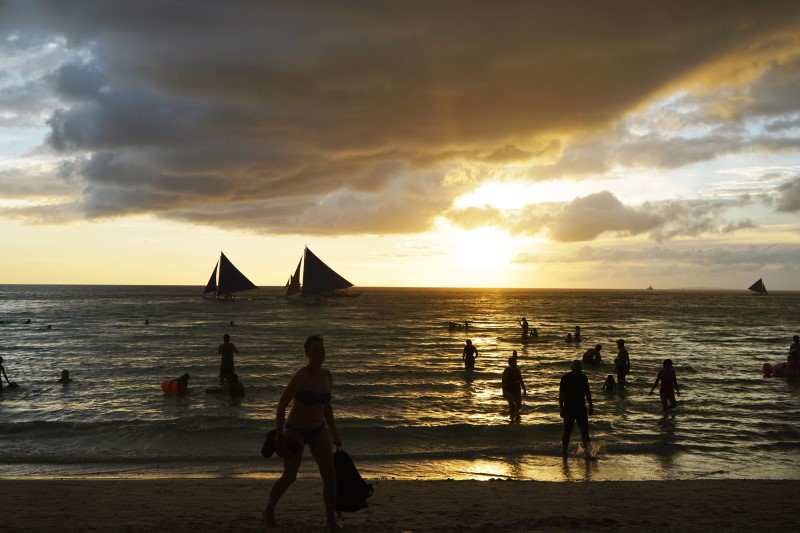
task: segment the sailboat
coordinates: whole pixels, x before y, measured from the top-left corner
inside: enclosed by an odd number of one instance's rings
[[[236,299],[234,293],[247,290],[256,289],[257,287],[233,265],[229,259],[221,251],[220,258],[215,266],[204,292],[204,297],[215,298],[223,298],[226,300]]]
[[[330,297],[357,297],[361,293],[348,293],[347,289],[354,285],[341,276],[328,266],[306,247],[293,275],[291,275],[286,285],[286,298],[297,294],[309,303],[321,303]],[[301,285],[301,266],[303,271]]]
[[[764,284],[762,278],[758,278],[760,279],[753,284],[747,289],[754,292],[760,295],[766,295],[768,294]]]

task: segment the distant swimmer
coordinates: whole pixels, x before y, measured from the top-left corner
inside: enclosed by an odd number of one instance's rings
[[[789,348],[789,352],[796,352],[800,353],[800,336],[794,334],[793,338],[793,342],[790,346]]]
[[[529,325],[525,317],[524,316],[520,318],[519,317],[518,321],[522,329],[522,339],[527,339],[529,335]]]
[[[502,378],[502,388],[503,396],[507,401],[509,405],[509,417],[512,422],[519,420],[522,403],[522,394],[527,395],[526,387],[520,370],[517,364],[517,356],[515,350],[512,356],[508,358],[508,367],[503,371]]]
[[[239,380],[238,374],[233,373],[228,376],[224,384],[224,388],[226,392],[232,396],[244,396],[244,388],[243,384]]]
[[[233,353],[239,354],[238,350],[234,344],[230,342],[230,334],[224,334],[223,339],[223,343],[218,346],[218,353],[221,357],[219,376],[220,385],[224,383],[226,377],[234,373],[235,373]]]
[[[582,338],[581,337],[581,330],[580,326],[575,326],[574,341],[576,343],[580,343]]]
[[[568,343],[573,343],[573,337],[571,333],[567,333],[567,335],[565,341]]]
[[[591,364],[598,365],[602,363],[602,360],[600,352],[602,348],[602,344],[596,344],[594,348],[591,348],[585,351],[582,358],[584,364]]]
[[[185,394],[188,390],[188,384],[190,376],[187,372],[176,379],[161,381],[161,387],[165,395],[169,396],[174,395],[180,395]]]
[[[539,335],[538,331],[536,327],[533,327],[530,336],[533,338],[537,338]]]
[[[27,319],[24,323],[27,324],[31,324],[31,319]]]
[[[463,350],[462,356],[465,366],[465,370],[473,370],[475,366],[475,360],[478,356],[478,352],[477,348],[473,345],[471,340],[467,339],[465,342],[465,346]]]
[[[609,374],[606,379],[603,386],[602,390],[605,392],[615,392],[616,388],[616,383],[613,375]]]
[[[673,363],[671,359],[665,359],[663,362],[663,368],[659,371],[649,394],[652,395],[655,388],[660,383],[660,394],[663,410],[666,411],[668,407],[673,408],[677,407],[675,395],[680,396],[678,384],[675,372],[673,368]]]
[[[65,386],[72,382],[73,381],[70,377],[69,370],[62,370],[61,372],[61,376],[58,382]]]
[[[145,319],[144,323],[145,325],[149,325],[149,319]]]

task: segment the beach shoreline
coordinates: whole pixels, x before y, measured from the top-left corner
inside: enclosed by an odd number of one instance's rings
[[[389,480],[373,480],[374,492],[368,508],[343,516],[347,532],[526,531],[622,530],[629,531],[716,531],[797,530],[800,520],[792,501],[800,486],[798,480],[732,480],[556,482],[529,481]],[[260,515],[275,477],[264,479],[245,478],[84,480],[0,480],[3,529],[11,531],[264,531],[266,527]],[[299,479],[280,501],[276,516],[280,527],[273,531],[322,531],[324,524],[320,480],[309,477]]]

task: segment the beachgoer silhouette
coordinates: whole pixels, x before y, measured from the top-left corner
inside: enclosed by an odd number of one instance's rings
[[[228,375],[223,385],[226,392],[232,396],[244,396],[244,388],[243,384],[239,380],[239,376],[235,373]]]
[[[238,350],[234,344],[230,342],[230,334],[223,334],[223,343],[218,346],[218,353],[221,357],[221,360],[219,374],[219,378],[220,384],[224,383],[226,377],[227,377],[235,372],[233,355],[234,353],[239,354]]]
[[[4,358],[0,357],[0,389],[1,391],[3,387],[2,384],[2,377],[5,377],[7,383],[10,388],[12,385],[7,376],[6,371],[3,365],[3,359]]]
[[[604,383],[603,388],[602,390],[606,392],[614,392],[616,389],[616,383],[613,375],[609,374],[606,379]]]
[[[526,387],[520,370],[517,364],[517,354],[515,350],[512,356],[508,358],[508,367],[503,371],[502,378],[502,388],[503,396],[507,401],[509,405],[509,416],[511,421],[519,420],[522,403],[522,394],[527,395]]]
[[[471,340],[467,339],[465,342],[465,346],[462,354],[462,358],[464,362],[466,370],[473,370],[475,365],[475,360],[478,356],[478,352],[477,348],[473,345]]]
[[[602,360],[600,352],[602,348],[602,344],[596,344],[594,348],[591,348],[585,351],[582,357],[583,363],[588,364],[592,364],[597,365],[602,363]]]
[[[581,341],[581,330],[580,326],[575,326],[574,341],[576,343],[580,343]]]
[[[673,408],[677,406],[675,395],[681,396],[675,372],[673,368],[673,363],[671,359],[665,359],[663,362],[663,368],[659,371],[649,394],[652,395],[655,388],[660,382],[660,396],[664,412],[668,407]]]
[[[331,443],[340,448],[342,443],[336,430],[334,415],[331,403],[332,373],[322,366],[326,355],[324,340],[321,336],[314,335],[307,338],[304,345],[305,353],[308,363],[295,373],[279,400],[276,413],[276,449],[284,461],[282,476],[272,486],[267,505],[262,513],[269,527],[276,527],[275,508],[279,500],[295,480],[301,463],[304,446],[308,445],[318,467],[323,483],[322,491],[328,529],[341,530],[335,519],[336,493],[336,473],[334,467]],[[287,419],[285,413],[290,402],[292,406]]]
[[[567,333],[565,341],[568,343],[572,343],[573,342],[573,338],[571,333]]]
[[[618,349],[618,353],[615,368],[617,376],[617,383],[619,388],[624,388],[626,377],[630,372],[630,361],[629,354],[625,346],[625,342],[622,338],[616,341]]]
[[[794,335],[792,339],[793,339],[793,343],[791,344],[789,348],[789,352],[796,352],[800,353],[800,336],[796,335]]]
[[[61,373],[61,378],[57,381],[63,385],[67,385],[72,382],[72,378],[71,380],[69,373],[69,370],[62,370]]]
[[[588,416],[593,414],[593,404],[588,379],[582,371],[582,364],[580,360],[573,360],[571,367],[571,371],[563,375],[560,383],[558,400],[560,409],[560,414],[564,422],[564,428],[562,436],[562,453],[565,458],[568,454],[568,447],[573,428],[576,421],[580,430],[584,447],[584,453],[588,456],[590,452],[590,438],[588,428]],[[584,399],[588,400],[588,412]]]
[[[522,329],[522,339],[527,339],[529,335],[529,326],[527,321],[525,317],[524,316],[519,319],[518,320]]]

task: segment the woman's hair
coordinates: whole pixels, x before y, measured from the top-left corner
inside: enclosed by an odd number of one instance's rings
[[[312,343],[318,341],[324,341],[324,338],[320,335],[310,335],[312,336],[308,336],[304,344],[304,349],[308,349],[311,344]]]

